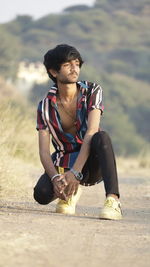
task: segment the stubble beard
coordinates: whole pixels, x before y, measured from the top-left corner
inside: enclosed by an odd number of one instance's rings
[[[79,74],[76,73],[76,78],[73,79],[72,77],[72,79],[70,78],[65,77],[61,79],[60,80],[59,82],[63,84],[73,84],[77,82],[78,80]],[[67,76],[71,76],[74,74],[71,73]]]
[[[66,80],[59,81],[63,84],[73,84],[77,82],[77,80],[75,81],[71,81],[66,79]]]

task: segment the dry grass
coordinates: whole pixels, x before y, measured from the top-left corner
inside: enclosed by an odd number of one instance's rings
[[[35,183],[35,178],[37,179],[41,172],[41,166],[38,154],[38,150],[37,135],[35,128],[35,122],[30,118],[24,114],[24,115],[19,112],[19,107],[12,107],[10,104],[4,103],[0,105],[1,118],[0,123],[0,131],[1,135],[0,142],[1,151],[0,156],[0,197],[4,199],[18,198],[21,199],[31,196],[31,188]]]
[[[22,158],[23,160],[28,161],[36,162],[38,161],[37,140],[37,136],[35,128],[35,123],[33,119],[30,118],[32,117],[24,112],[20,107],[13,104],[14,103],[7,102],[3,102],[0,106],[0,114],[1,118],[0,123],[0,131],[1,135],[0,144],[2,151],[3,151],[7,150],[8,154],[14,157]]]
[[[118,157],[117,160],[118,171],[122,176],[122,174],[127,176],[128,175],[132,175],[143,176],[150,177],[150,153],[148,152],[143,152],[135,157],[131,157],[127,158],[123,157]]]
[[[13,107],[10,104],[4,103],[0,107],[1,120],[0,121],[0,131],[1,135],[0,142],[1,151],[0,156],[0,193],[1,197],[20,196],[24,196],[28,194],[28,186],[27,186],[31,173],[31,169],[35,169],[36,164],[38,169],[40,165],[39,163],[38,152],[37,139],[34,122],[27,116],[19,112],[19,108]]]
[[[36,111],[31,108],[22,97],[15,90],[8,86],[4,84],[4,82],[0,80],[0,96],[2,100],[0,104],[0,147],[1,151],[0,156],[0,196],[7,198],[11,196],[23,196],[28,194],[28,185],[29,178],[34,169],[39,169],[40,165],[38,154],[37,135],[35,128],[36,126]]]

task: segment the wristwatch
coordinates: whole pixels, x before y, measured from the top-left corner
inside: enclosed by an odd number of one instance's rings
[[[77,171],[72,168],[70,170],[74,175],[77,180],[80,181],[83,179],[83,174],[82,173]]]

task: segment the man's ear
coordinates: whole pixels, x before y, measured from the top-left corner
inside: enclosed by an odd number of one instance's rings
[[[56,70],[50,69],[48,70],[52,76],[56,78],[57,72]]]

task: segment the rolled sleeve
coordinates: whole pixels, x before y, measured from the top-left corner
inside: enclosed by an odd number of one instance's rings
[[[104,110],[103,99],[103,91],[101,87],[101,86],[96,84],[96,85],[93,86],[90,93],[88,104],[88,114],[91,110],[96,109],[97,109],[101,110],[101,114],[102,114]]]
[[[36,129],[38,130],[47,129],[48,131],[48,127],[44,118],[43,103],[43,101],[41,101],[38,106],[37,113],[37,124]]]

